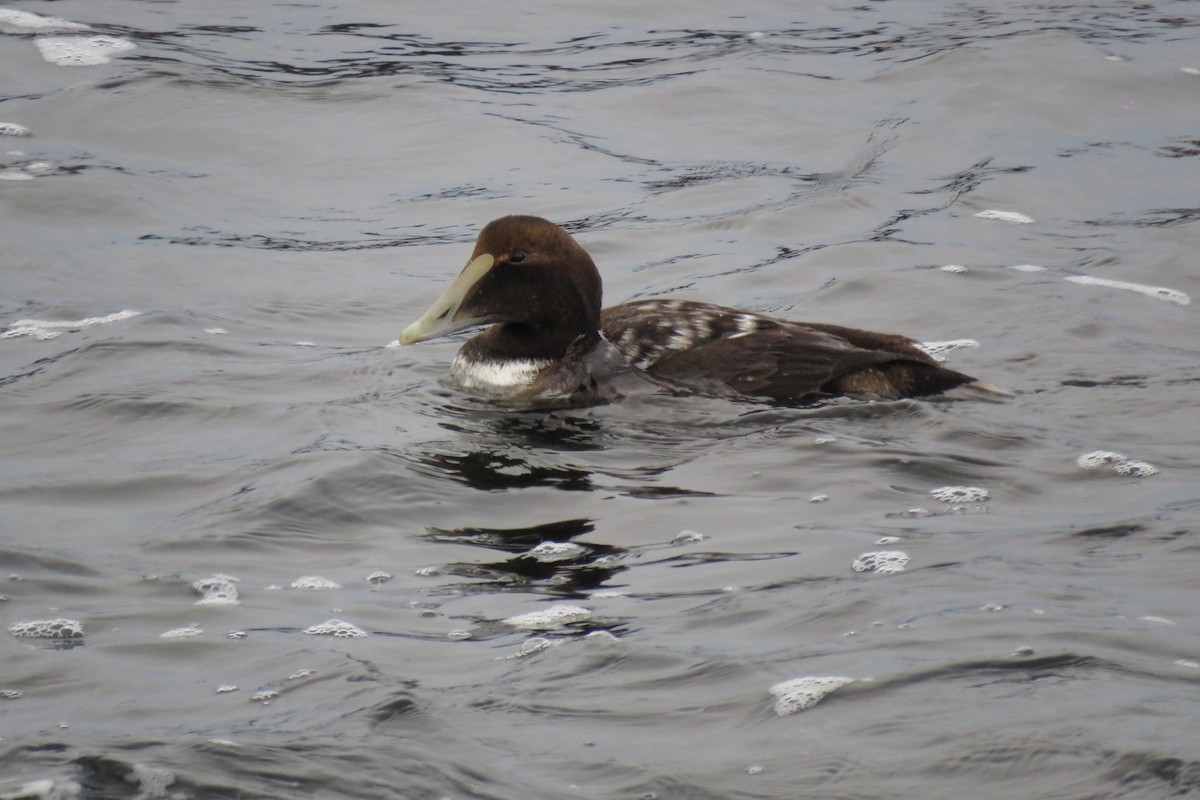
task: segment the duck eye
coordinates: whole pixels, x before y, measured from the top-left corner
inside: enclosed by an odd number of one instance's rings
[[[521,250],[514,250],[509,257],[509,263],[520,263],[524,261],[527,255],[525,251]]]

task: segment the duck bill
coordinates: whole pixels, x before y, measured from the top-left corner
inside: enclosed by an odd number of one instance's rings
[[[399,338],[400,345],[406,345],[446,335],[488,322],[486,318],[459,318],[458,313],[464,300],[472,288],[489,272],[496,262],[492,255],[485,253],[471,260],[454,281],[419,319],[404,329]]]

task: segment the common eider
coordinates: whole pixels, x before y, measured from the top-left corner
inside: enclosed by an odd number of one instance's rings
[[[546,219],[530,216],[505,216],[483,227],[467,265],[434,304],[399,336],[400,344],[411,344],[481,325],[492,326],[463,344],[450,370],[460,386],[497,398],[515,401],[610,399],[638,383],[677,392],[699,392],[788,405],[814,404],[838,396],[877,400],[934,395],[962,386],[993,395],[1000,391],[963,373],[943,367],[909,337],[821,323],[804,323],[708,303],[673,299],[637,300],[601,310],[602,281],[591,257],[566,231]]]

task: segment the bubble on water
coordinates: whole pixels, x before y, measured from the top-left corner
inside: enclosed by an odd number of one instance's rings
[[[821,503],[829,501],[829,496],[826,494],[813,495],[813,496],[809,498],[809,503]]]
[[[331,619],[322,623],[305,628],[302,632],[309,635],[330,636],[337,638],[359,638],[368,636],[367,632],[348,622],[336,619]]]
[[[891,574],[902,572],[911,559],[904,551],[893,550],[891,551],[878,551],[863,553],[853,561],[852,568],[855,572],[864,573]]]
[[[1158,473],[1158,469],[1147,462],[1130,459],[1119,453],[1109,451],[1097,450],[1079,456],[1075,461],[1080,468],[1087,470],[1096,470],[1108,467],[1116,474],[1121,476],[1142,477],[1147,477]]]
[[[692,544],[702,542],[708,538],[705,534],[691,530],[684,530],[671,539],[670,544],[678,546]]]
[[[286,680],[291,681],[299,680],[311,677],[316,674],[316,670],[312,669],[301,669],[287,676]]]
[[[577,558],[586,552],[586,548],[573,542],[551,542],[547,541],[539,544],[528,551],[524,556],[543,562],[552,562]]]
[[[986,209],[975,214],[974,216],[981,219],[995,220],[1017,224],[1030,224],[1036,222],[1033,218],[1021,212],[1008,210]]]
[[[379,585],[393,580],[393,575],[384,571],[376,571],[367,576],[366,581],[373,585]]]
[[[1117,280],[1088,276],[1068,276],[1063,279],[1071,283],[1130,291],[1185,306],[1190,305],[1191,299],[1189,295],[1183,292],[1165,287],[1158,287]]]
[[[82,622],[65,618],[54,619],[21,621],[8,627],[8,632],[18,638],[50,639],[57,640],[78,640],[84,638],[84,632]]]
[[[1158,473],[1158,469],[1152,465],[1143,461],[1127,460],[1113,466],[1113,470],[1117,475],[1137,477],[1147,477]]]
[[[941,271],[954,274],[961,274],[966,273],[969,271],[967,267],[963,265],[953,264],[950,264],[939,267]]]
[[[583,607],[564,604],[558,604],[548,608],[506,618],[503,622],[513,627],[524,629],[551,629],[560,628],[570,624],[591,620],[592,612],[588,609]]]
[[[234,685],[222,685],[217,687],[216,692],[219,694],[230,693],[238,691],[238,687]]]
[[[830,435],[826,435],[818,437],[814,440],[815,443],[820,445],[829,444],[833,443],[837,441],[837,437]]]
[[[1016,271],[1025,272],[1037,272],[1046,271],[1047,267],[1034,264],[1018,264],[1016,265],[1012,265],[1010,268]]]
[[[898,544],[902,541],[902,538],[897,536],[885,536],[878,539],[873,543],[877,546],[890,546]]]
[[[916,343],[916,347],[923,351],[936,360],[940,362],[945,360],[946,354],[958,349],[970,347],[976,347],[981,346],[977,340],[969,339],[957,339],[953,340],[922,342]]]
[[[225,335],[229,333],[226,329],[218,327],[204,328],[203,332],[210,335]]]
[[[1013,657],[1029,657],[1034,655],[1035,651],[1033,647],[1028,645],[1022,645],[1015,648],[1012,654]]]
[[[5,689],[0,691],[0,699],[11,700],[19,699],[22,695],[22,691],[16,690]]]
[[[558,639],[550,639],[542,637],[531,637],[523,642],[517,652],[497,660],[509,660],[519,658],[523,658],[553,647],[563,644],[564,640]]]
[[[266,704],[279,697],[279,691],[274,689],[266,689],[254,693],[250,698],[251,701],[259,702]]]
[[[27,33],[36,33],[52,31],[85,30],[90,29],[88,25],[54,17],[40,15],[32,12],[22,10],[5,8],[0,10],[0,32],[16,34]]]
[[[290,585],[292,589],[316,591],[323,591],[341,589],[341,585],[329,579],[319,576],[303,576],[292,581]]]
[[[434,577],[440,575],[441,573],[439,568],[435,566],[428,566],[415,569],[413,575],[420,577]]]
[[[189,625],[166,631],[158,636],[163,639],[186,638],[191,638],[203,635],[203,630],[196,622]]]
[[[94,66],[109,63],[114,55],[134,49],[136,45],[129,39],[105,35],[87,37],[79,36],[45,37],[36,38],[35,42],[44,59],[59,66]]]
[[[1002,610],[1006,607],[1004,605],[992,603],[987,603],[980,607],[980,610],[986,612],[997,612]]]
[[[930,495],[935,499],[950,504],[981,503],[989,500],[989,493],[987,489],[969,486],[945,486],[930,490]]]
[[[1200,668],[1200,662],[1198,662],[1186,659],[1178,659],[1173,662],[1175,665],[1190,668]]]
[[[238,640],[248,638],[249,635],[248,632],[240,630],[229,631],[226,635],[226,638],[233,640]]]
[[[24,126],[14,123],[0,122],[0,136],[6,136],[23,137],[31,135],[31,130]]]
[[[1104,451],[1098,450],[1079,456],[1076,460],[1077,465],[1083,469],[1088,470],[1093,470],[1125,461],[1125,455],[1110,451]]]
[[[627,592],[620,590],[599,590],[591,594],[590,597],[594,599],[610,599],[627,596]]]
[[[769,692],[777,698],[774,709],[778,716],[784,716],[808,709],[814,706],[832,692],[848,684],[855,682],[855,679],[847,677],[800,677],[771,686]]]
[[[1142,616],[1137,619],[1142,621],[1149,622],[1156,624],[1167,625],[1176,625],[1176,622],[1168,618],[1156,616]]]
[[[196,601],[196,605],[227,605],[239,603],[238,592],[236,585],[238,579],[224,574],[217,574],[210,577],[195,581],[190,585],[194,590],[202,595],[201,599]]]
[[[472,635],[470,631],[463,629],[455,629],[450,631],[446,634],[447,638],[454,641],[466,640],[472,638]]]
[[[92,317],[71,321],[51,321],[31,319],[22,319],[8,324],[6,328],[0,335],[0,339],[4,339],[25,336],[40,340],[55,338],[65,332],[79,330],[96,325],[115,322],[138,316],[141,312],[130,310],[125,310],[100,317]]]

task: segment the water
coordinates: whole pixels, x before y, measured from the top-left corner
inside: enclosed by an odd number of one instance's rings
[[[703,8],[691,3],[554,5],[142,3],[63,0],[0,7],[0,270],[0,596],[0,763],[0,797],[707,798],[1156,797],[1200,795],[1197,522],[1200,517],[1200,430],[1196,415],[1198,245],[1200,51],[1194,4],[767,3]],[[703,398],[642,398],[598,408],[524,414],[488,406],[442,383],[459,341],[387,348],[464,263],[480,226],[505,212],[545,215],[571,228],[600,264],[608,301],[670,295],[980,346],[947,353],[949,365],[1015,391],[1007,403],[919,401],[784,410]],[[14,10],[91,26],[35,28]],[[104,38],[57,50],[38,37]]]

